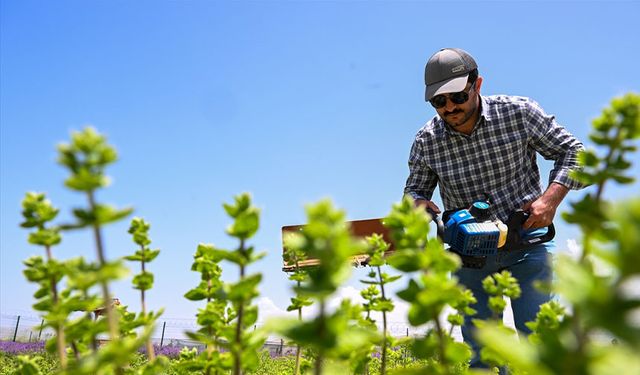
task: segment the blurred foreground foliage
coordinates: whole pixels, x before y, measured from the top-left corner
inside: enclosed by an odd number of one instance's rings
[[[26,279],[38,285],[34,307],[57,334],[45,345],[51,354],[26,356],[0,355],[0,373],[120,374],[195,373],[203,374],[350,373],[442,374],[491,373],[466,368],[472,353],[466,344],[453,341],[450,330],[474,314],[475,297],[451,276],[460,266],[460,260],[429,234],[430,217],[407,197],[395,205],[385,221],[397,249],[394,255],[384,259],[385,244],[378,238],[370,238],[368,243],[351,237],[344,213],[325,200],[307,207],[308,223],[302,230],[285,239],[286,261],[297,265],[291,277],[296,294],[289,309],[298,312],[298,319],[273,321],[254,332],[259,310],[251,303],[257,296],[262,274],[248,274],[246,267],[263,257],[248,242],[259,228],[259,210],[253,206],[249,194],[241,194],[223,208],[233,220],[226,233],[238,241],[238,247],[229,251],[207,243],[198,245],[191,268],[202,276],[199,284],[184,295],[186,299],[206,303],[196,316],[200,329],[187,335],[203,344],[205,351],[183,350],[177,360],[148,351],[148,359],[137,352],[143,346],[151,347],[149,338],[160,313],[146,312],[144,294],[153,287],[153,276],[145,266],[160,253],[149,248],[148,223],[137,217],[129,229],[139,249],[125,259],[141,263],[141,272],[133,278],[133,287],[141,291],[141,314],[130,313],[110,293],[110,283],[129,274],[121,259],[107,260],[101,227],[129,216],[133,209],[118,209],[96,201],[95,192],[110,183],[104,169],[118,158],[116,152],[96,130],[89,128],[73,134],[71,143],[59,146],[59,162],[71,172],[65,186],[86,195],[87,206],[73,210],[76,223],[52,225],[59,212],[42,193],[27,193],[23,202],[24,227],[32,230],[27,241],[45,249],[46,258],[37,255],[26,260]],[[606,184],[632,184],[630,153],[636,152],[636,141],[640,136],[640,95],[628,94],[614,100],[593,123],[591,140],[597,146],[578,155],[582,167],[573,177],[592,186],[582,199],[573,203],[563,219],[582,228],[582,253],[577,256],[559,255],[555,265],[556,279],[551,287],[561,299],[542,305],[535,322],[527,323],[534,333],[520,338],[494,318],[478,324],[478,335],[488,362],[509,368],[515,374],[639,374],[640,370],[640,201],[638,195],[617,203],[604,200]],[[397,296],[409,304],[408,319],[411,325],[427,329],[424,336],[396,340],[387,336],[384,314],[394,308],[383,287],[403,277],[406,285]],[[361,306],[345,300],[334,310],[327,308],[328,301],[350,276],[352,255],[369,253],[372,269],[363,294],[366,303]],[[62,243],[62,231],[89,228],[94,236],[96,262],[80,258],[56,260],[51,248]],[[501,297],[518,298],[519,286],[507,272],[486,279],[483,286],[491,294],[490,307],[497,317],[505,307]],[[299,347],[298,356],[275,359],[259,352],[268,332],[277,332]],[[238,268],[237,282],[222,282],[222,260]],[[302,270],[296,263],[311,258],[321,260],[318,266]],[[371,315],[372,310],[383,314],[382,333]],[[396,276],[381,271],[385,263],[399,272]],[[303,308],[314,309],[310,318],[303,319]],[[442,320],[446,310],[453,311],[447,318],[448,330]]]

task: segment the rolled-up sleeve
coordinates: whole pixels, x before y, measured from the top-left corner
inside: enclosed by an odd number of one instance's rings
[[[587,186],[570,177],[570,171],[580,169],[577,159],[577,154],[584,149],[584,145],[562,126],[557,123],[554,116],[546,114],[538,104],[534,101],[530,100],[527,104],[526,117],[526,129],[529,139],[529,145],[547,160],[554,160],[554,168],[550,171],[549,184],[555,182],[561,184],[570,189],[577,190]]]
[[[411,149],[408,164],[410,173],[409,173],[404,190],[404,194],[410,196],[414,199],[424,199],[431,200],[434,191],[438,181],[437,175],[426,164],[424,160],[423,145],[419,138],[416,138]]]

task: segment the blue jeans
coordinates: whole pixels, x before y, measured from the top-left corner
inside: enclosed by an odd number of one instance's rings
[[[552,255],[549,251],[555,246],[552,240],[525,250],[501,252],[493,256],[488,256],[485,266],[481,269],[461,268],[456,273],[460,283],[472,291],[478,302],[471,307],[478,311],[476,315],[465,318],[465,322],[462,328],[462,334],[465,342],[470,345],[474,353],[471,362],[471,367],[488,367],[480,361],[479,346],[474,337],[475,326],[471,323],[473,319],[486,319],[491,317],[492,313],[488,306],[488,297],[482,287],[482,280],[494,273],[509,270],[518,281],[521,289],[521,296],[511,301],[515,326],[520,333],[525,335],[531,332],[524,323],[534,320],[541,304],[548,302],[551,298],[550,294],[541,292],[534,288],[534,281],[551,281],[552,274],[551,263]]]

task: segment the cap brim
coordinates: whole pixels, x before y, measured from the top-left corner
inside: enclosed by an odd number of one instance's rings
[[[428,101],[434,97],[434,96],[447,93],[451,93],[463,91],[466,87],[467,82],[468,78],[468,73],[466,75],[435,83],[427,86],[425,96],[425,100]]]

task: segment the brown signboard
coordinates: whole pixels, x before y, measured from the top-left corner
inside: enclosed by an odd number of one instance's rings
[[[383,224],[383,218],[377,218],[375,219],[359,220],[346,222],[350,225],[351,233],[356,237],[364,238],[375,234],[379,234],[383,236],[383,238],[390,246],[385,254],[393,253],[393,244],[390,237],[389,231]],[[366,265],[368,260],[369,256],[365,254],[352,256],[352,261],[355,266]],[[305,226],[303,225],[282,226],[282,238],[284,239],[286,233],[298,231]],[[299,267],[310,267],[318,264],[318,259],[308,259],[299,263]],[[293,271],[295,266],[285,262],[283,265],[283,271],[288,272]]]

